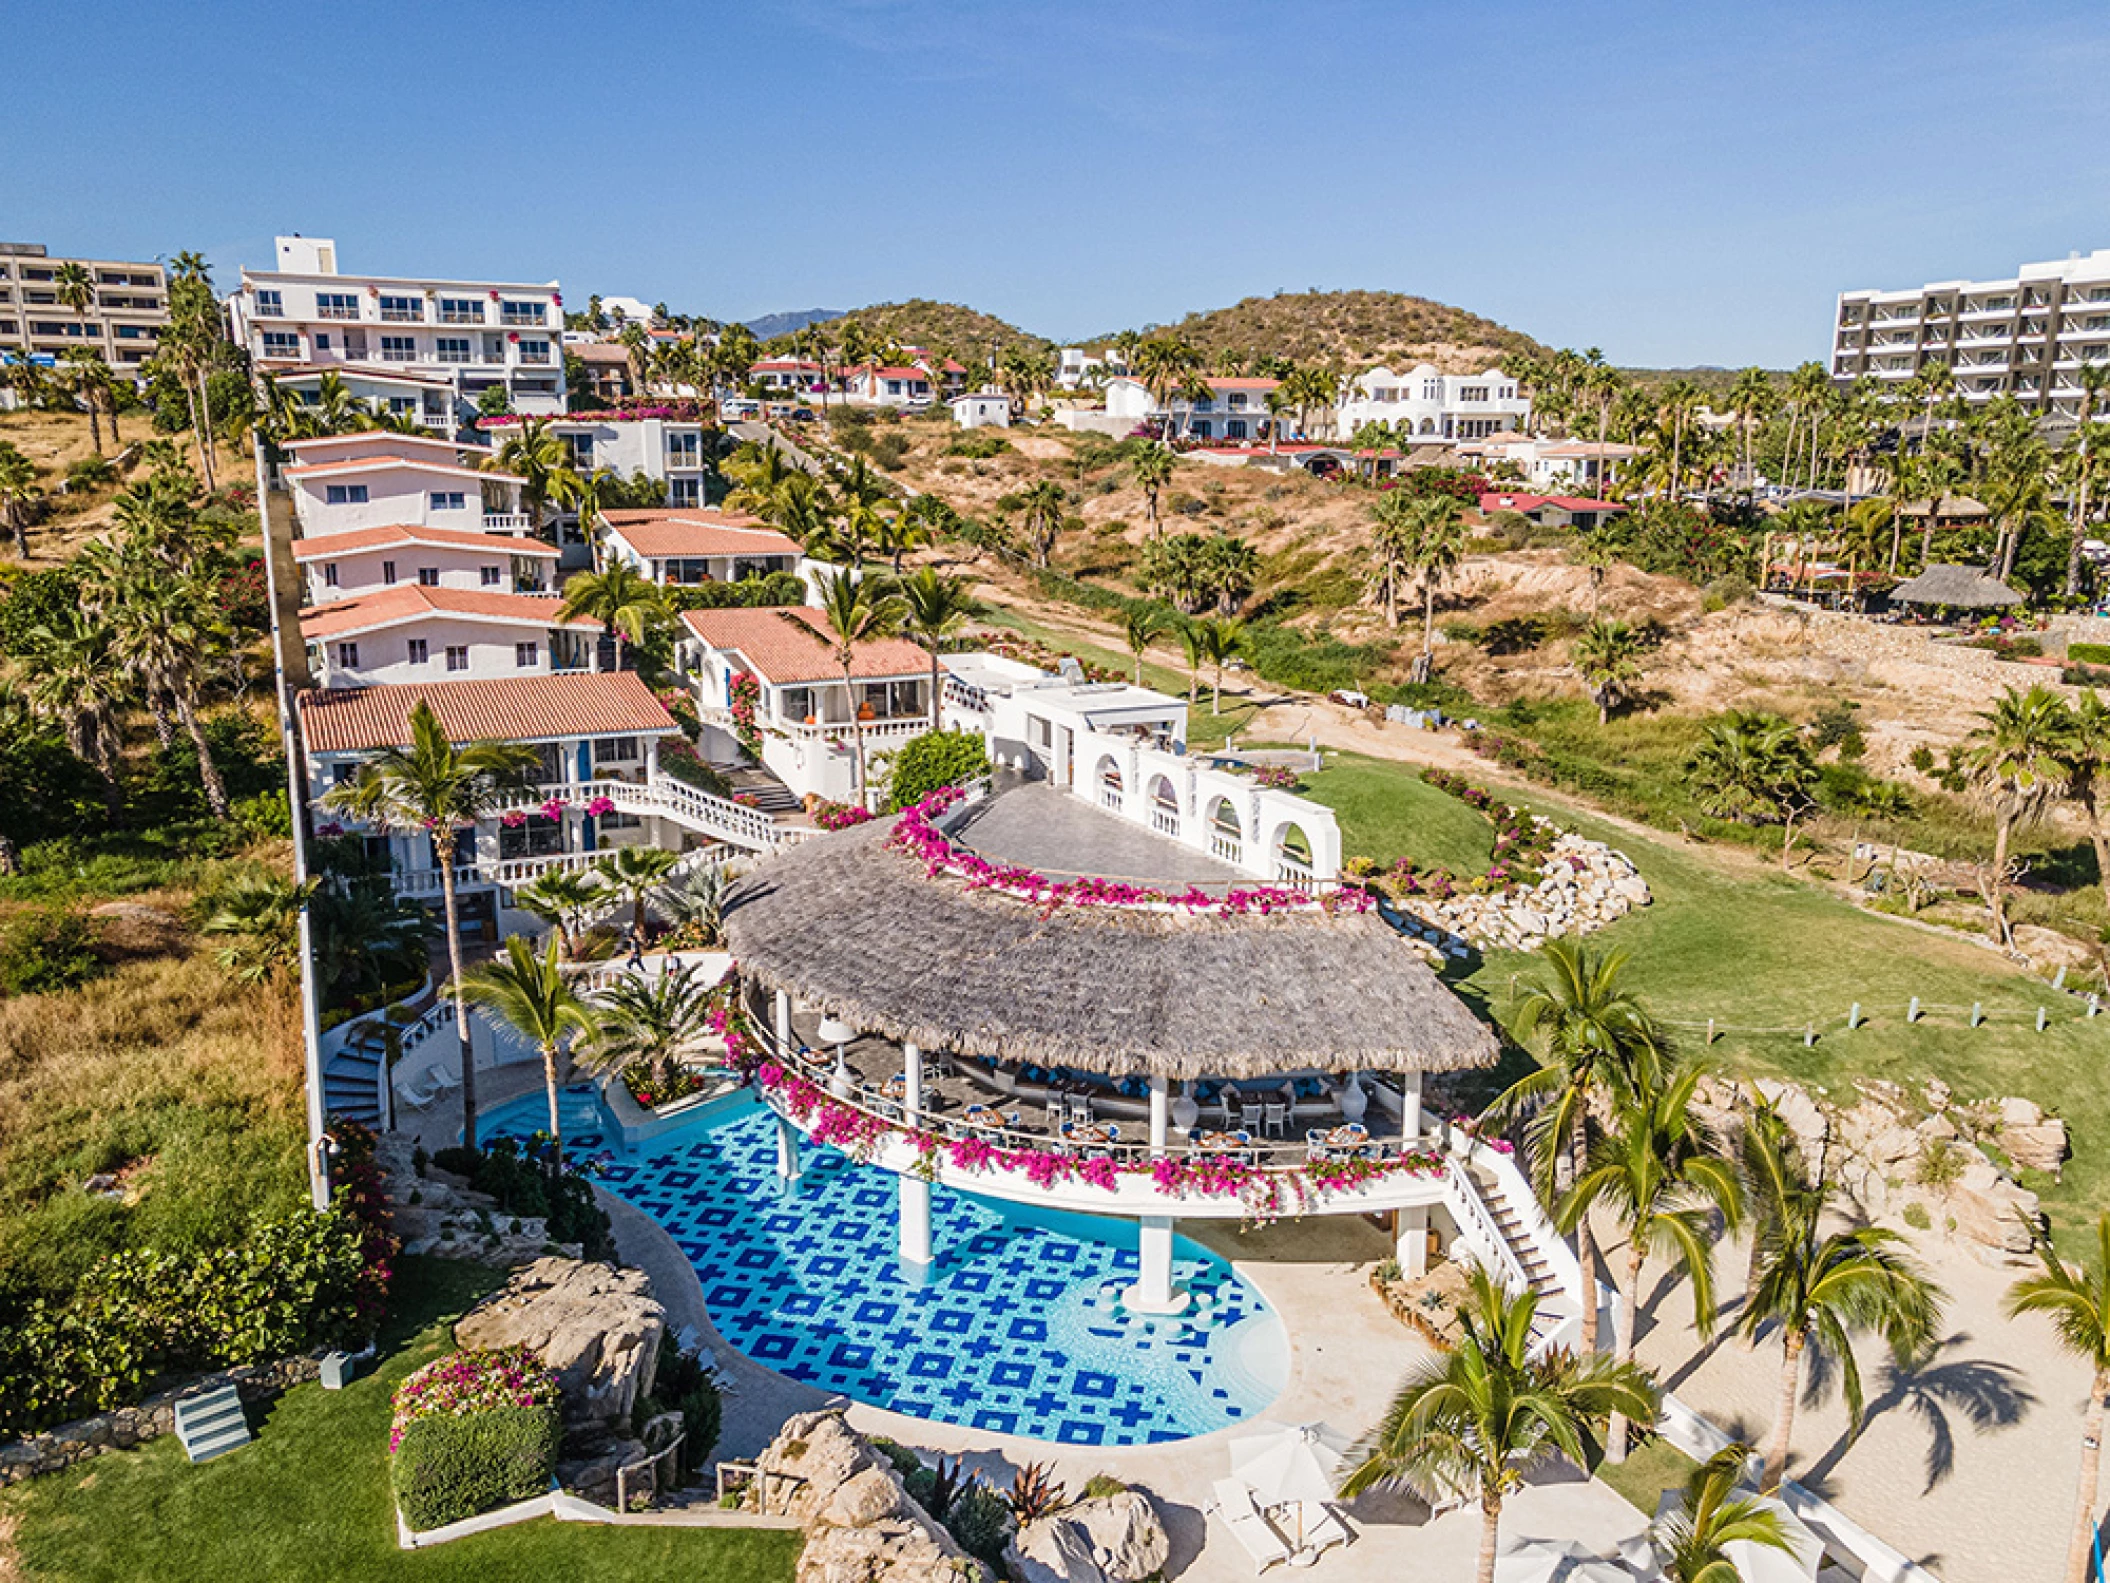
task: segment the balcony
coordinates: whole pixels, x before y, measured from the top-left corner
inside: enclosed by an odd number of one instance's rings
[[[416,353],[414,349],[393,348],[385,346],[379,350],[378,357],[381,362],[408,363],[416,361]]]
[[[550,366],[553,362],[550,354],[547,350],[539,351],[521,349],[517,362],[522,366]]]
[[[421,323],[425,321],[421,310],[413,309],[383,308],[380,313],[380,317],[383,322],[405,323]]]
[[[529,534],[533,526],[531,517],[523,513],[503,513],[485,512],[481,519],[482,531],[500,534]]]
[[[284,318],[284,311],[282,303],[269,303],[258,301],[254,306],[254,317]]]
[[[316,318],[320,320],[343,321],[357,321],[361,317],[356,304],[350,306],[324,305],[319,304],[316,311]]]
[[[664,460],[665,467],[670,470],[698,470],[704,465],[700,452],[691,450],[667,451]]]
[[[442,310],[439,315],[439,323],[446,325],[483,325],[488,322],[485,315],[479,311],[457,310]]]

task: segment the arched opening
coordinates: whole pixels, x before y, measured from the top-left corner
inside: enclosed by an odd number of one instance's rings
[[[1208,816],[1211,855],[1232,865],[1243,862],[1243,830],[1235,808],[1229,799],[1219,796],[1210,805]]]
[[[1312,883],[1314,871],[1311,845],[1305,833],[1294,823],[1286,823],[1277,830],[1272,845],[1273,868],[1276,879],[1301,887]]]
[[[1436,424],[1434,419],[1425,417],[1420,424],[1419,433],[1423,435],[1432,435],[1436,433]]]
[[[1157,775],[1150,783],[1151,820],[1154,829],[1162,834],[1177,837],[1180,827],[1180,815],[1177,796],[1172,783],[1167,776]]]
[[[1104,756],[1099,762],[1095,773],[1100,803],[1106,808],[1118,811],[1122,805],[1124,789],[1123,780],[1118,764],[1111,756]]]

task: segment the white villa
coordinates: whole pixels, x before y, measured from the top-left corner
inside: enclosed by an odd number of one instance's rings
[[[281,480],[292,495],[295,515],[305,535],[314,536],[387,526],[418,525],[485,534],[527,535],[533,528],[520,500],[525,481],[515,475],[486,471],[461,461],[462,448],[412,440],[382,431],[288,444],[296,459],[280,468]]]
[[[1538,437],[1504,432],[1457,444],[1457,453],[1463,463],[1477,459],[1491,465],[1507,462],[1517,467],[1530,489],[1549,494],[1578,491],[1601,494],[1615,487],[1624,466],[1640,454],[1639,448],[1618,442]]]
[[[1521,428],[1530,414],[1530,399],[1520,393],[1516,380],[1495,368],[1476,375],[1446,375],[1426,362],[1400,372],[1381,365],[1357,377],[1337,411],[1335,431],[1346,438],[1367,422],[1397,425],[1417,440],[1467,440]]]
[[[654,583],[681,585],[726,582],[799,570],[803,552],[797,543],[751,517],[706,508],[680,511],[612,510],[601,513],[604,558],[633,565]]]
[[[302,613],[301,624],[311,672],[325,687],[354,687],[413,682],[436,676],[482,679],[594,669],[601,624],[587,619],[559,620],[557,600],[548,596],[406,584],[371,592],[350,593]]]
[[[338,374],[353,394],[445,434],[456,432],[487,388],[501,387],[513,411],[544,416],[562,413],[565,397],[561,356],[562,298],[557,281],[529,283],[340,274],[333,240],[295,236],[276,238],[274,269],[242,271],[242,284],[226,301],[234,335],[260,371],[290,390],[312,398],[326,372]]]
[[[1011,406],[1009,398],[1001,392],[981,391],[954,396],[949,403],[955,423],[964,430],[985,427],[1009,428],[1011,421]]]
[[[1104,410],[1110,420],[1162,423],[1170,434],[1193,439],[1264,440],[1276,432],[1276,422],[1267,405],[1267,398],[1281,383],[1269,378],[1209,378],[1204,382],[1210,393],[1207,398],[1178,397],[1162,406],[1144,382],[1123,374],[1107,381]]]
[[[303,603],[316,606],[405,583],[429,589],[502,591],[509,594],[554,594],[558,550],[545,542],[521,536],[461,531],[418,524],[388,524],[298,539],[293,543],[293,560],[306,571]]]
[[[577,414],[551,420],[550,431],[566,444],[573,468],[584,478],[604,469],[626,481],[640,474],[665,484],[665,506],[694,509],[705,504],[705,480],[713,460],[708,436],[714,428],[700,418],[642,417]],[[480,426],[486,434],[502,437],[509,424],[487,420]]]

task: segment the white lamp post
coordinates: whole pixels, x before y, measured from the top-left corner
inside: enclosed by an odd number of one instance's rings
[[[823,1019],[817,1030],[817,1035],[823,1043],[834,1045],[836,1053],[835,1064],[828,1083],[830,1093],[836,1098],[846,1100],[852,1096],[857,1086],[855,1076],[848,1064],[845,1049],[846,1043],[857,1037],[857,1030],[839,1019],[831,1016]]]

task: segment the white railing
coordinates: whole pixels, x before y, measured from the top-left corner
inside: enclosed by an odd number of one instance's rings
[[[642,816],[664,815],[717,840],[751,851],[769,852],[812,833],[802,829],[780,828],[769,813],[703,792],[664,774],[647,783],[607,779],[537,787],[493,812],[530,811],[555,798],[576,806],[604,796],[617,812]]]
[[[1309,886],[1314,880],[1313,868],[1309,863],[1286,852],[1281,852],[1276,855],[1277,878],[1297,886]]]
[[[533,526],[532,517],[523,513],[487,513],[482,516],[482,531],[493,533],[529,533]]]
[[[1120,785],[1101,782],[1099,789],[1099,799],[1101,806],[1118,813],[1123,803],[1123,790]]]
[[[816,722],[812,724],[770,718],[765,723],[764,730],[794,741],[814,741],[838,738],[847,746],[852,740],[858,728],[849,720]],[[867,721],[862,724],[862,736],[868,748],[876,743],[911,738],[930,730],[929,716],[920,715],[909,719],[886,719]],[[712,722],[730,724],[730,711],[721,710],[702,710],[705,719],[712,720],[714,714],[723,718]]]
[[[456,874],[457,888],[523,884],[542,874],[556,870],[574,871],[590,867],[601,854],[597,852],[558,852],[482,862],[457,868]],[[442,889],[440,871],[436,868],[404,871],[397,875],[396,888],[400,894],[418,896],[438,895]]]
[[[1484,1260],[1491,1256],[1495,1271],[1513,1292],[1519,1293],[1531,1289],[1529,1278],[1515,1250],[1501,1230],[1462,1162],[1454,1157],[1447,1160],[1445,1168],[1446,1204],[1464,1235]]]
[[[1179,832],[1179,818],[1177,810],[1160,805],[1154,805],[1152,811],[1152,826],[1158,833],[1176,837]]]
[[[1235,867],[1243,864],[1243,849],[1241,838],[1212,829],[1210,840],[1210,855]]]

